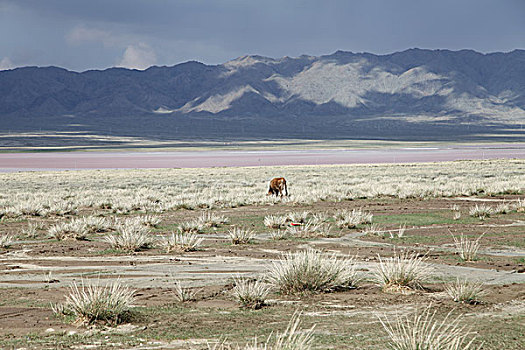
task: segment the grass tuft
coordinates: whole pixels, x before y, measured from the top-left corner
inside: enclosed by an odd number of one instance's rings
[[[83,280],[80,287],[74,282],[70,289],[69,295],[66,296],[66,302],[53,308],[54,312],[59,315],[73,314],[76,318],[74,323],[82,325],[89,325],[98,322],[102,322],[112,324],[118,324],[128,315],[129,309],[134,300],[134,295],[135,291],[123,285],[118,281],[110,285],[102,286],[97,284],[93,285],[85,285]]]
[[[152,240],[149,234],[149,228],[133,220],[120,223],[117,227],[117,233],[114,235],[109,235],[104,238],[110,244],[112,248],[128,251],[136,251],[148,248],[152,246]]]
[[[429,306],[425,311],[414,313],[413,317],[405,316],[399,316],[393,321],[389,320],[387,316],[379,319],[390,339],[388,346],[393,350],[464,350],[473,349],[472,344],[476,337],[472,337],[469,341],[470,333],[462,323],[461,315],[451,320],[450,313],[440,322],[435,316],[436,311],[431,312]]]
[[[239,244],[245,244],[249,243],[252,238],[253,238],[255,234],[254,231],[245,228],[235,227],[228,231],[228,234],[230,238],[232,244],[236,245]]]
[[[407,251],[401,254],[390,258],[383,259],[379,256],[379,264],[374,273],[374,278],[378,284],[382,287],[384,291],[391,292],[410,292],[411,290],[421,288],[423,283],[430,271],[429,266],[424,263],[425,259],[414,253],[410,254]]]
[[[477,254],[480,248],[480,244],[479,242],[484,235],[484,233],[480,235],[477,239],[473,240],[468,240],[462,233],[459,238],[456,237],[450,232],[453,238],[456,249],[460,257],[464,261],[475,261],[477,257]]]
[[[264,218],[264,225],[269,228],[279,229],[280,228],[286,224],[287,216],[269,215]]]
[[[160,245],[165,249],[167,253],[174,251],[184,252],[193,251],[197,250],[202,243],[203,239],[199,237],[195,234],[189,233],[174,233],[169,236],[161,238]]]
[[[274,262],[270,267],[267,276],[267,281],[272,285],[279,289],[281,293],[288,294],[292,294],[308,292],[329,292],[340,289],[345,289],[356,288],[361,279],[356,270],[353,258],[341,259],[336,258],[335,255],[329,255],[310,249],[304,251],[295,253],[289,253],[283,256],[278,262]]]
[[[466,280],[462,280],[458,279],[454,282],[445,286],[445,290],[448,295],[456,302],[471,304],[477,304],[481,302],[480,298],[484,295],[483,284],[482,282],[473,282]]]
[[[262,308],[265,304],[266,297],[268,296],[270,290],[270,286],[257,280],[251,280],[238,276],[234,277],[234,281],[235,285],[233,289],[233,295],[243,308],[256,309]]]

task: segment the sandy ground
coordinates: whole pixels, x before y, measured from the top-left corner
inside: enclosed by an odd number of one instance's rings
[[[104,327],[96,330],[63,322],[53,315],[50,304],[63,302],[73,282],[105,284],[117,280],[136,289],[136,304],[142,315],[132,322],[107,331],[115,349],[207,349],[206,341],[227,334],[229,338],[244,342],[257,335],[266,340],[258,331],[266,327],[266,336],[273,330],[283,330],[291,314],[297,309],[302,309],[306,327],[316,324],[317,349],[346,349],[351,336],[360,341],[359,349],[383,349],[380,337],[384,336],[376,315],[407,314],[432,302],[443,316],[451,310],[464,315],[470,324],[475,324],[486,349],[500,348],[521,350],[525,339],[521,330],[525,313],[525,214],[521,212],[490,216],[484,222],[468,219],[468,205],[484,201],[492,205],[504,201],[511,203],[523,196],[507,195],[496,197],[413,199],[361,199],[339,202],[324,202],[293,206],[284,203],[233,208],[215,209],[216,213],[231,218],[231,223],[199,234],[205,239],[201,250],[184,253],[167,253],[158,247],[133,253],[112,251],[104,238],[107,233],[92,234],[87,240],[55,240],[48,237],[46,229],[42,229],[37,237],[22,237],[9,248],[0,250],[0,344],[19,344],[15,348],[108,348]],[[357,269],[368,278],[356,290],[308,295],[283,295],[273,291],[269,297],[269,305],[261,310],[241,310],[232,296],[232,277],[238,274],[252,277],[263,276],[269,265],[288,252],[301,251],[309,247],[347,257],[356,257]],[[450,206],[460,204],[464,221],[445,223],[408,224],[405,239],[392,239],[387,236],[363,235],[360,229],[336,229],[333,236],[277,241],[271,240],[263,223],[264,216],[307,210],[316,213],[332,213],[337,210],[361,208],[374,214],[374,220],[387,229],[395,229],[403,222],[390,220],[400,214],[435,215],[437,221],[451,217]],[[423,289],[408,295],[385,293],[369,278],[378,263],[378,256],[387,257],[404,248],[425,255],[431,270]],[[455,303],[444,293],[444,283],[457,277],[484,282],[486,293],[480,305],[466,305]],[[453,252],[449,230],[462,232],[473,237],[485,232],[479,259],[473,262],[461,262]],[[161,214],[161,223],[154,233],[157,237],[172,232],[177,224],[200,216],[200,210],[177,210]],[[231,245],[226,233],[230,225],[248,225],[258,234],[251,244]],[[174,287],[176,282],[198,291],[196,300],[183,304],[175,302]],[[27,221],[6,221],[0,227],[0,233],[21,232]],[[39,218],[45,228],[54,223],[53,218]],[[42,344],[32,343],[28,340],[37,339]],[[81,336],[67,336],[67,331]],[[110,214],[101,209],[98,214]]]
[[[293,165],[389,163],[428,162],[462,160],[468,159],[525,158],[525,144],[517,144],[482,146],[471,146],[414,148],[332,150],[276,151],[201,151],[179,152],[91,152],[57,153],[0,153],[0,171],[84,169],[173,168],[188,168],[258,166]]]

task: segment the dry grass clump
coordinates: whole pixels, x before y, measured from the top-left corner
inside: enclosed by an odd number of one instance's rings
[[[311,215],[310,222],[312,222],[314,224],[320,224],[328,222],[329,218],[329,216],[325,213],[315,213]]]
[[[197,300],[196,299],[197,290],[192,289],[187,287],[183,287],[181,283],[179,281],[175,281],[175,287],[174,291],[175,297],[179,302],[185,302]]]
[[[37,198],[33,198],[16,204],[12,207],[6,208],[5,213],[6,217],[29,216],[47,216],[49,213],[49,206],[44,200]]]
[[[8,234],[0,234],[0,247],[6,249],[10,247],[14,241],[14,239],[12,235]]]
[[[283,256],[278,262],[274,262],[270,267],[267,276],[267,281],[285,294],[292,294],[308,292],[329,292],[340,289],[356,288],[361,279],[356,270],[353,258],[339,259],[334,255],[329,255],[310,249],[296,253],[289,253]]]
[[[415,253],[404,252],[404,253],[389,258],[383,259],[379,256],[379,263],[374,272],[374,277],[377,283],[381,286],[384,291],[391,292],[410,292],[411,290],[421,288],[423,283],[430,271],[429,266],[425,264],[425,258],[419,256]]]
[[[27,237],[30,238],[36,238],[38,235],[38,231],[40,227],[40,225],[36,223],[32,222],[30,222],[26,228],[22,229],[22,234]]]
[[[480,298],[485,294],[483,289],[484,285],[482,282],[474,282],[466,280],[460,280],[458,277],[455,282],[452,283],[445,286],[445,292],[456,302],[472,304],[477,304],[481,302]]]
[[[480,204],[480,205],[476,204],[475,206],[470,208],[469,211],[469,215],[473,217],[477,217],[481,220],[483,220],[493,214],[494,212],[493,208],[488,205],[484,204]]]
[[[289,236],[289,234],[287,230],[277,230],[275,231],[271,231],[269,234],[272,240],[284,240],[288,238]]]
[[[59,316],[71,314],[76,317],[75,324],[88,325],[98,322],[102,322],[112,324],[118,324],[128,315],[129,309],[134,300],[134,295],[135,291],[123,285],[118,281],[110,285],[103,286],[96,284],[86,286],[83,280],[80,289],[75,282],[70,288],[69,295],[66,296],[66,302],[53,307],[54,312]]]
[[[476,260],[478,252],[480,248],[480,244],[479,242],[485,233],[481,234],[477,239],[473,240],[468,240],[462,233],[459,238],[456,237],[451,233],[458,254],[463,261],[472,261]]]
[[[158,216],[151,215],[147,214],[148,215],[143,215],[135,217],[136,218],[130,219],[136,221],[137,224],[141,224],[148,227],[152,227],[153,228],[158,226],[161,222],[161,218]]]
[[[208,350],[308,350],[312,349],[314,338],[314,333],[315,325],[306,330],[301,330],[299,329],[301,313],[295,312],[292,316],[285,331],[281,333],[277,332],[275,336],[271,335],[267,338],[266,342],[259,343],[257,338],[255,338],[250,342],[246,343],[244,346],[228,344],[226,341],[219,342],[212,345],[208,343]]]
[[[68,222],[64,222],[58,223],[52,226],[48,229],[48,233],[57,240],[72,239],[82,240],[86,239],[88,232],[89,234],[88,226],[81,220],[76,219]]]
[[[451,208],[451,209],[453,213],[453,219],[455,220],[459,220],[461,218],[461,214],[459,205],[455,204],[453,204]]]
[[[354,228],[360,224],[371,224],[372,222],[373,214],[368,212],[363,211],[360,209],[354,209],[351,211],[343,209],[338,211],[334,214],[334,218],[336,222],[336,225],[340,228]]]
[[[103,217],[89,216],[87,217],[82,217],[78,219],[79,224],[85,224],[86,228],[89,233],[100,233],[107,232],[112,230],[114,225],[111,221]]]
[[[255,309],[259,309],[265,305],[265,301],[270,291],[270,287],[269,285],[258,280],[251,280],[238,276],[234,278],[235,285],[232,292],[236,300],[240,303],[243,308]]]
[[[205,227],[216,227],[229,223],[230,219],[222,215],[218,215],[210,212],[204,212],[197,220],[198,223]]]
[[[363,230],[360,232],[362,232],[366,235],[367,234],[377,235],[381,235],[385,232],[383,228],[380,225],[376,224],[371,224],[366,226],[365,226]]]
[[[150,236],[149,228],[135,221],[131,220],[119,224],[116,229],[117,231],[115,235],[109,235],[104,238],[110,244],[112,248],[128,251],[136,251],[148,248],[152,245],[152,239]]]
[[[165,249],[167,253],[174,251],[184,252],[193,251],[197,250],[201,245],[204,240],[196,234],[188,233],[176,233],[174,232],[169,236],[161,238],[160,245]]]
[[[288,217],[287,216],[269,215],[264,217],[264,225],[267,227],[271,228],[278,229],[285,225]]]
[[[388,231],[390,236],[390,238],[403,238],[406,231],[406,224],[403,224],[402,226],[401,224],[397,230],[392,230]]]
[[[510,204],[506,202],[501,202],[503,203],[499,203],[493,210],[495,215],[496,214],[506,214],[510,213],[512,209]]]
[[[413,317],[405,316],[397,316],[394,321],[389,320],[388,316],[384,316],[384,321],[380,316],[379,319],[390,339],[388,348],[395,350],[464,350],[473,349],[473,343],[475,337],[470,338],[470,333],[466,326],[462,325],[463,321],[460,315],[452,320],[449,313],[441,322],[435,317],[436,311],[431,312],[429,306],[425,311],[414,313]]]
[[[331,235],[331,231],[332,225],[325,223],[321,223],[315,224],[310,221],[308,221],[301,225],[297,226],[293,226],[287,227],[286,231],[287,235],[294,237],[303,238],[322,237],[326,237]]]
[[[228,231],[228,235],[231,241],[231,243],[236,245],[239,244],[245,244],[249,243],[252,238],[254,237],[255,233],[254,231],[244,228],[239,227],[235,227],[229,230]]]
[[[178,230],[182,233],[199,233],[203,232],[204,226],[199,220],[191,220],[193,221],[188,221],[180,223],[178,226]]]
[[[514,205],[513,204],[514,209],[518,212],[525,212],[525,200],[519,199],[518,199]]]
[[[310,214],[311,213],[307,211],[303,211],[301,212],[292,212],[288,213],[286,217],[288,222],[289,221],[295,223],[304,223],[307,221],[308,217]]]

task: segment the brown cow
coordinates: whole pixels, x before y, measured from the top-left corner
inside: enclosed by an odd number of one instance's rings
[[[285,196],[288,196],[288,193],[287,186],[285,178],[281,177],[277,178],[274,178],[270,181],[269,190],[267,195],[272,195],[279,196],[277,195],[283,196],[283,189],[285,192]]]

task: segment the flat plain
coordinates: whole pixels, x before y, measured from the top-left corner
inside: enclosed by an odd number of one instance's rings
[[[476,349],[523,349],[525,345],[525,160],[515,159],[393,164],[242,167],[237,168],[94,170],[0,173],[0,233],[3,241],[0,250],[0,348],[52,348],[179,349],[242,348],[258,339],[260,344],[285,330],[293,313],[300,312],[300,330],[312,329],[313,349],[386,349],[392,341],[381,321],[414,315],[430,306],[438,320],[459,317]],[[286,257],[311,250],[339,260],[349,259],[360,281],[356,285],[317,291],[289,292],[271,283],[269,272]],[[118,284],[134,289],[134,299],[127,317],[119,322],[80,322],[68,313],[57,312],[57,305],[65,305],[75,283],[80,286]],[[396,290],[384,288],[376,277],[382,261],[410,253],[426,266],[421,285]],[[241,277],[269,285],[269,292],[261,308],[243,307],[234,293]],[[133,250],[113,245],[108,237],[123,236],[124,225],[134,221],[144,224],[148,242]],[[456,302],[446,291],[458,280],[480,284],[483,290],[475,300]],[[169,236],[180,232],[203,240],[195,249],[166,249]],[[290,197],[266,197],[268,181],[277,175],[287,178]],[[480,243],[474,259],[463,259],[461,241]],[[232,244],[234,228],[251,232],[246,243]],[[192,296],[181,302],[180,287]],[[361,214],[366,220],[351,221]]]

